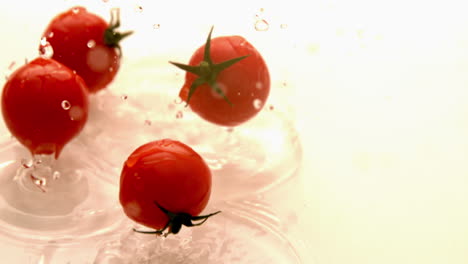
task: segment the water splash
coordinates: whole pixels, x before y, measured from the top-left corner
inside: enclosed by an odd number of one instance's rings
[[[93,263],[98,264],[108,264],[111,259],[115,263],[137,264],[142,263],[174,264],[193,263],[201,264],[228,263],[248,264],[252,263],[267,264],[279,264],[286,263],[297,264],[301,262],[295,251],[286,238],[265,227],[254,218],[238,217],[237,212],[229,208],[215,219],[210,219],[209,225],[192,228],[185,228],[176,236],[170,236],[166,237],[138,234],[131,231],[122,236],[120,240],[111,242],[100,248]]]
[[[54,51],[52,45],[48,42],[46,37],[42,37],[40,41],[39,55],[44,58],[52,58],[54,53]]]

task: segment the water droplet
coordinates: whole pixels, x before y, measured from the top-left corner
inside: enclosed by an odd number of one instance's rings
[[[73,9],[72,7],[72,11],[74,14],[78,14],[80,12],[80,8],[76,7],[74,7]]]
[[[34,176],[36,175],[31,174],[30,176],[32,181],[33,181],[33,183],[39,187],[43,187],[46,186],[47,182],[45,178],[41,178]],[[42,188],[40,189],[44,191]]]
[[[65,100],[63,100],[61,104],[62,108],[65,110],[69,110],[71,107],[71,105],[69,101]]]
[[[255,22],[255,30],[258,31],[267,31],[269,28],[269,23],[264,19],[260,19]]]
[[[254,108],[258,110],[259,109],[262,107],[262,101],[259,99],[255,99],[253,102],[253,104]]]
[[[11,73],[13,72],[14,68],[14,67],[16,63],[15,61],[12,61],[9,65],[5,73],[5,79],[8,80]]]
[[[83,109],[81,107],[77,106],[72,106],[69,111],[69,115],[70,119],[74,121],[78,121],[82,119],[83,118],[85,114]]]
[[[155,29],[160,29],[160,24],[154,24],[153,27]]]
[[[53,48],[50,43],[49,43],[45,37],[43,37],[42,39],[41,37],[39,52],[40,52],[40,56],[46,58],[52,58],[52,57],[54,53]],[[27,65],[27,62],[26,63]]]
[[[50,32],[47,34],[48,38],[53,38],[54,34],[54,32],[50,31],[52,32]]]
[[[96,43],[92,38],[91,41],[90,39],[87,43],[87,47],[89,48],[91,48],[95,47]]]
[[[280,27],[281,29],[285,29],[289,27],[288,26],[287,24],[281,24]]]
[[[30,159],[23,158],[22,160],[21,158],[21,163],[22,167],[27,168],[28,168],[32,167],[33,163],[34,162]]]
[[[114,68],[113,67],[109,67],[109,72],[113,72],[114,70]]]
[[[16,62],[14,61],[12,61],[8,67],[8,70],[13,70],[14,65],[15,67]]]
[[[214,89],[211,89],[211,94],[214,98],[219,99],[225,100],[223,98],[223,95],[228,96],[228,87],[222,83],[215,83]]]
[[[144,124],[148,126],[151,126],[152,122],[149,120],[145,120]]]
[[[256,85],[255,85],[257,89],[262,89],[263,87],[263,83],[259,82],[256,82]]]
[[[52,177],[55,181],[56,180],[60,178],[61,174],[59,171],[54,171]]]
[[[128,98],[128,96],[126,95],[122,95],[121,98],[123,100],[127,100]]]
[[[142,6],[138,6],[135,8],[137,12],[142,12],[143,11],[143,7]]]
[[[178,111],[176,114],[176,118],[179,119],[183,118],[183,112],[182,111]]]

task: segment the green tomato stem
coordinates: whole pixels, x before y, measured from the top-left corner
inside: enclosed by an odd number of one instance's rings
[[[213,63],[211,57],[211,38],[213,27],[211,28],[206,41],[204,50],[203,61],[200,62],[198,66],[189,65],[173,62],[168,62],[181,69],[194,74],[198,76],[198,77],[191,85],[186,101],[186,106],[188,106],[189,102],[197,88],[202,85],[205,84],[209,85],[211,89],[219,95],[229,104],[233,106],[231,102],[227,97],[223,90],[218,87],[220,86],[216,83],[219,73],[236,63],[248,57],[248,55],[235,58],[216,64]]]
[[[111,10],[111,18],[110,20],[109,27],[105,30],[104,35],[104,42],[107,46],[117,48],[121,57],[122,53],[120,45],[121,40],[127,37],[132,34],[133,34],[133,31],[120,32],[116,31],[120,25],[120,9],[116,8],[115,8]]]

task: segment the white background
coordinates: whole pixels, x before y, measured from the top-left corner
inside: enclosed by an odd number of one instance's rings
[[[120,6],[130,19],[123,26],[127,28],[140,28],[137,36],[125,42],[125,56],[136,57],[157,53],[183,62],[204,37],[210,25],[215,24],[215,35],[242,34],[251,40],[269,63],[275,81],[287,83],[282,91],[272,91],[272,101],[279,110],[287,110],[300,132],[304,150],[304,167],[301,174],[301,197],[278,201],[278,206],[290,206],[297,211],[291,233],[300,241],[298,247],[306,263],[332,264],[441,263],[459,264],[468,262],[468,24],[465,1],[371,1],[361,0],[309,1],[305,4],[298,1],[193,1],[189,4],[158,1],[53,1],[3,1],[0,10],[2,45],[0,56],[0,67],[7,69],[10,62],[36,56],[37,41],[50,17],[74,3],[80,3],[105,16],[110,5]],[[270,24],[267,31],[258,32],[254,28],[255,14],[260,14]],[[161,24],[156,36],[153,24]],[[140,13],[137,6],[144,7]]]

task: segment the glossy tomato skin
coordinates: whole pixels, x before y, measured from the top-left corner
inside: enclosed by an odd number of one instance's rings
[[[74,7],[54,17],[44,32],[41,42],[40,50],[44,48],[44,42],[46,41],[52,46],[53,52],[53,58],[74,70],[84,79],[90,92],[93,93],[105,88],[108,84],[112,82],[120,67],[120,57],[117,48],[105,45],[104,38],[105,30],[109,27],[108,23],[100,17],[87,11],[84,7]]]
[[[217,78],[217,83],[221,88],[228,99],[232,102],[232,106],[218,94],[213,91],[207,84],[201,85],[194,93],[189,101],[189,105],[193,111],[206,120],[219,125],[226,126],[236,126],[250,119],[254,116],[261,110],[267,99],[270,91],[270,75],[266,64],[260,53],[245,39],[240,36],[224,36],[211,39],[211,58],[214,63],[218,63],[243,56],[248,55],[248,57],[236,63],[220,72]],[[186,102],[190,86],[197,77],[197,76],[187,71],[184,84],[178,96]],[[196,50],[189,61],[189,65],[195,66],[200,64],[203,59],[204,49],[204,45]]]
[[[54,154],[57,159],[63,147],[83,129],[88,117],[88,93],[84,80],[66,66],[52,59],[38,58],[16,70],[8,79],[3,89],[2,96],[2,113],[7,127],[16,138],[34,154]]]
[[[123,167],[120,180],[120,186],[119,199],[125,213],[132,220],[153,229],[162,229],[170,219],[157,207],[156,203],[167,210],[176,213],[185,213],[195,216],[199,215],[208,203],[211,191],[211,172],[201,156],[188,146],[180,142],[169,139],[164,139],[147,143],[136,149],[128,158]]]

